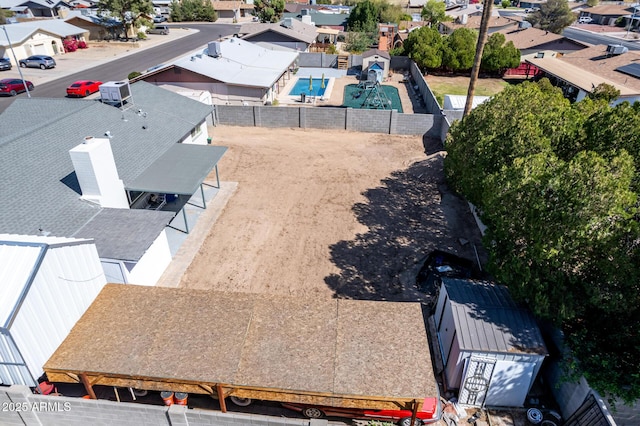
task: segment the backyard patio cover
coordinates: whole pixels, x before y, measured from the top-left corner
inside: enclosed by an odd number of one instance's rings
[[[366,301],[223,292],[116,284],[107,284],[43,368],[53,382],[85,382],[94,385],[120,386],[144,389],[243,397],[284,402],[304,402],[326,405],[384,408],[421,403],[424,398],[438,396],[422,309],[419,303]]]
[[[217,164],[228,148],[223,146],[199,145],[178,143],[173,146],[154,162],[140,175],[126,185],[126,190],[154,193],[193,195],[214,167],[217,172]]]

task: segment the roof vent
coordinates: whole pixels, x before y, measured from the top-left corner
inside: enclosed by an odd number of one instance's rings
[[[293,26],[293,18],[289,17],[286,17],[283,22],[283,26],[287,28],[292,28]]]
[[[609,44],[606,50],[607,54],[611,56],[618,55],[628,52],[628,48],[622,45],[616,44]]]
[[[209,43],[208,42],[208,47],[207,51],[209,56],[216,58],[221,56],[221,43],[218,41],[214,41]]]

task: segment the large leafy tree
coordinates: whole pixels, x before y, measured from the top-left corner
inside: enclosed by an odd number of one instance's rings
[[[119,19],[123,24],[125,31],[125,38],[128,38],[129,30],[139,27],[141,21],[146,20],[146,16],[153,14],[153,3],[149,0],[101,0],[98,4],[98,9],[100,13],[107,11],[111,13],[111,15]]]
[[[520,52],[514,45],[512,41],[505,43],[506,39],[504,35],[500,33],[493,33],[488,39],[483,51],[481,67],[485,71],[502,73],[505,69],[517,67],[520,64],[521,56]]]
[[[429,23],[430,26],[437,29],[439,23],[447,21],[450,19],[446,14],[445,3],[444,1],[434,0],[428,0],[423,7],[421,12],[421,16],[424,21]]]
[[[285,0],[254,0],[254,11],[260,22],[267,23],[271,22],[272,23],[278,22],[281,20],[285,5]]]
[[[422,27],[411,32],[404,43],[404,52],[422,69],[434,69],[438,68],[442,65],[443,45],[443,39],[439,32],[434,28]]]
[[[465,28],[458,28],[452,32],[449,36],[445,38],[444,43],[442,66],[447,69],[454,71],[468,70],[472,68],[473,63],[477,34],[475,31]]]
[[[370,0],[363,0],[356,5],[350,12],[347,22],[348,31],[358,31],[372,33],[377,32],[377,26],[379,21],[380,9],[378,4]]]
[[[634,336],[640,327],[640,223],[638,192],[640,153],[640,103],[632,106],[626,102],[611,108],[606,99],[588,99],[572,104],[563,98],[561,91],[544,80],[539,83],[526,83],[508,88],[477,108],[463,120],[455,123],[446,142],[445,172],[451,185],[476,205],[489,228],[485,237],[490,253],[490,270],[499,282],[507,284],[516,298],[527,303],[538,316],[553,321],[562,328],[577,360],[567,359],[599,391],[628,401],[640,398],[640,364],[635,361],[640,344]]]
[[[533,26],[548,31],[559,34],[567,27],[571,25],[576,19],[576,18],[569,7],[567,0],[549,0],[545,3],[541,3],[540,8],[526,18]]]
[[[202,0],[183,0],[180,2],[171,2],[171,17],[174,22],[192,21],[207,22],[215,22],[218,18],[217,14],[214,9],[210,1]]]

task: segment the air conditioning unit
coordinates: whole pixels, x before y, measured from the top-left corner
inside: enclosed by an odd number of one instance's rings
[[[220,56],[221,56],[221,45],[219,41],[215,41],[208,43],[208,47],[207,50],[208,56],[216,58]]]
[[[131,92],[129,83],[128,79],[124,81],[117,81],[105,82],[99,87],[101,99],[104,102],[119,103],[121,104],[131,97]]]
[[[609,46],[608,44],[606,51],[608,55],[619,55],[628,52],[628,48],[622,45],[614,44],[610,44]]]

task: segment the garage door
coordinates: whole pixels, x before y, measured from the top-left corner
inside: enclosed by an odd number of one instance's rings
[[[39,55],[46,55],[48,54],[44,45],[45,44],[38,44],[33,46],[34,52],[34,54]]]
[[[490,384],[484,405],[493,406],[522,407],[524,404],[526,396],[529,390],[535,366],[535,363],[527,362],[497,361],[492,375]]]

